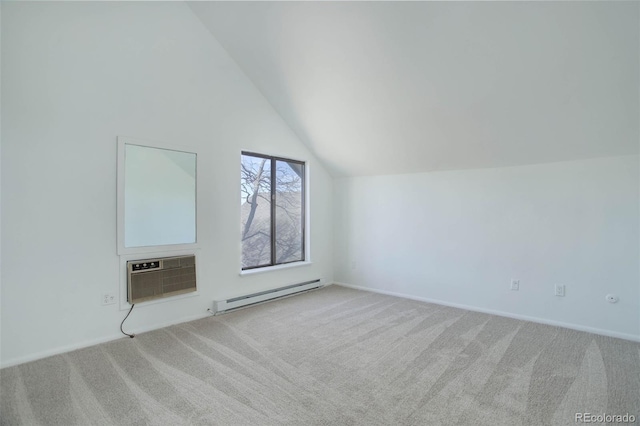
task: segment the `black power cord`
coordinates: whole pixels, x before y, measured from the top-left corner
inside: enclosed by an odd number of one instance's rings
[[[123,320],[120,326],[120,329],[123,334],[130,337],[130,338],[134,338],[135,336],[135,334],[129,334],[123,331],[123,325],[126,320],[131,313],[135,305],[133,303],[129,311]]]

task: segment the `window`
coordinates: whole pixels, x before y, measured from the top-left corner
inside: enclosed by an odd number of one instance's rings
[[[243,152],[241,163],[241,211],[242,233],[242,270],[305,261],[305,193],[305,166],[304,162],[252,153]]]

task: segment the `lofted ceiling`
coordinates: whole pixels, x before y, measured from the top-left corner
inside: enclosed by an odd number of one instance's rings
[[[509,166],[639,153],[639,24],[640,4],[633,2],[194,2],[189,3],[191,8],[298,136],[336,176],[378,175],[443,170]]]

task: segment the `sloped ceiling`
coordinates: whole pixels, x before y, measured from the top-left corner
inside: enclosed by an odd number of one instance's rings
[[[439,170],[509,166],[638,153],[639,128],[639,3],[601,2],[191,2],[190,7],[306,145],[326,164],[335,176],[391,174]]]

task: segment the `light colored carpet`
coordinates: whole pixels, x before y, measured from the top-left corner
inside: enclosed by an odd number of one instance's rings
[[[538,425],[575,424],[575,412],[639,415],[640,407],[640,344],[628,341],[339,287],[331,287],[226,314],[175,326],[9,368],[0,371],[0,424],[51,425],[217,424],[222,425],[427,425],[450,424],[489,425]]]

